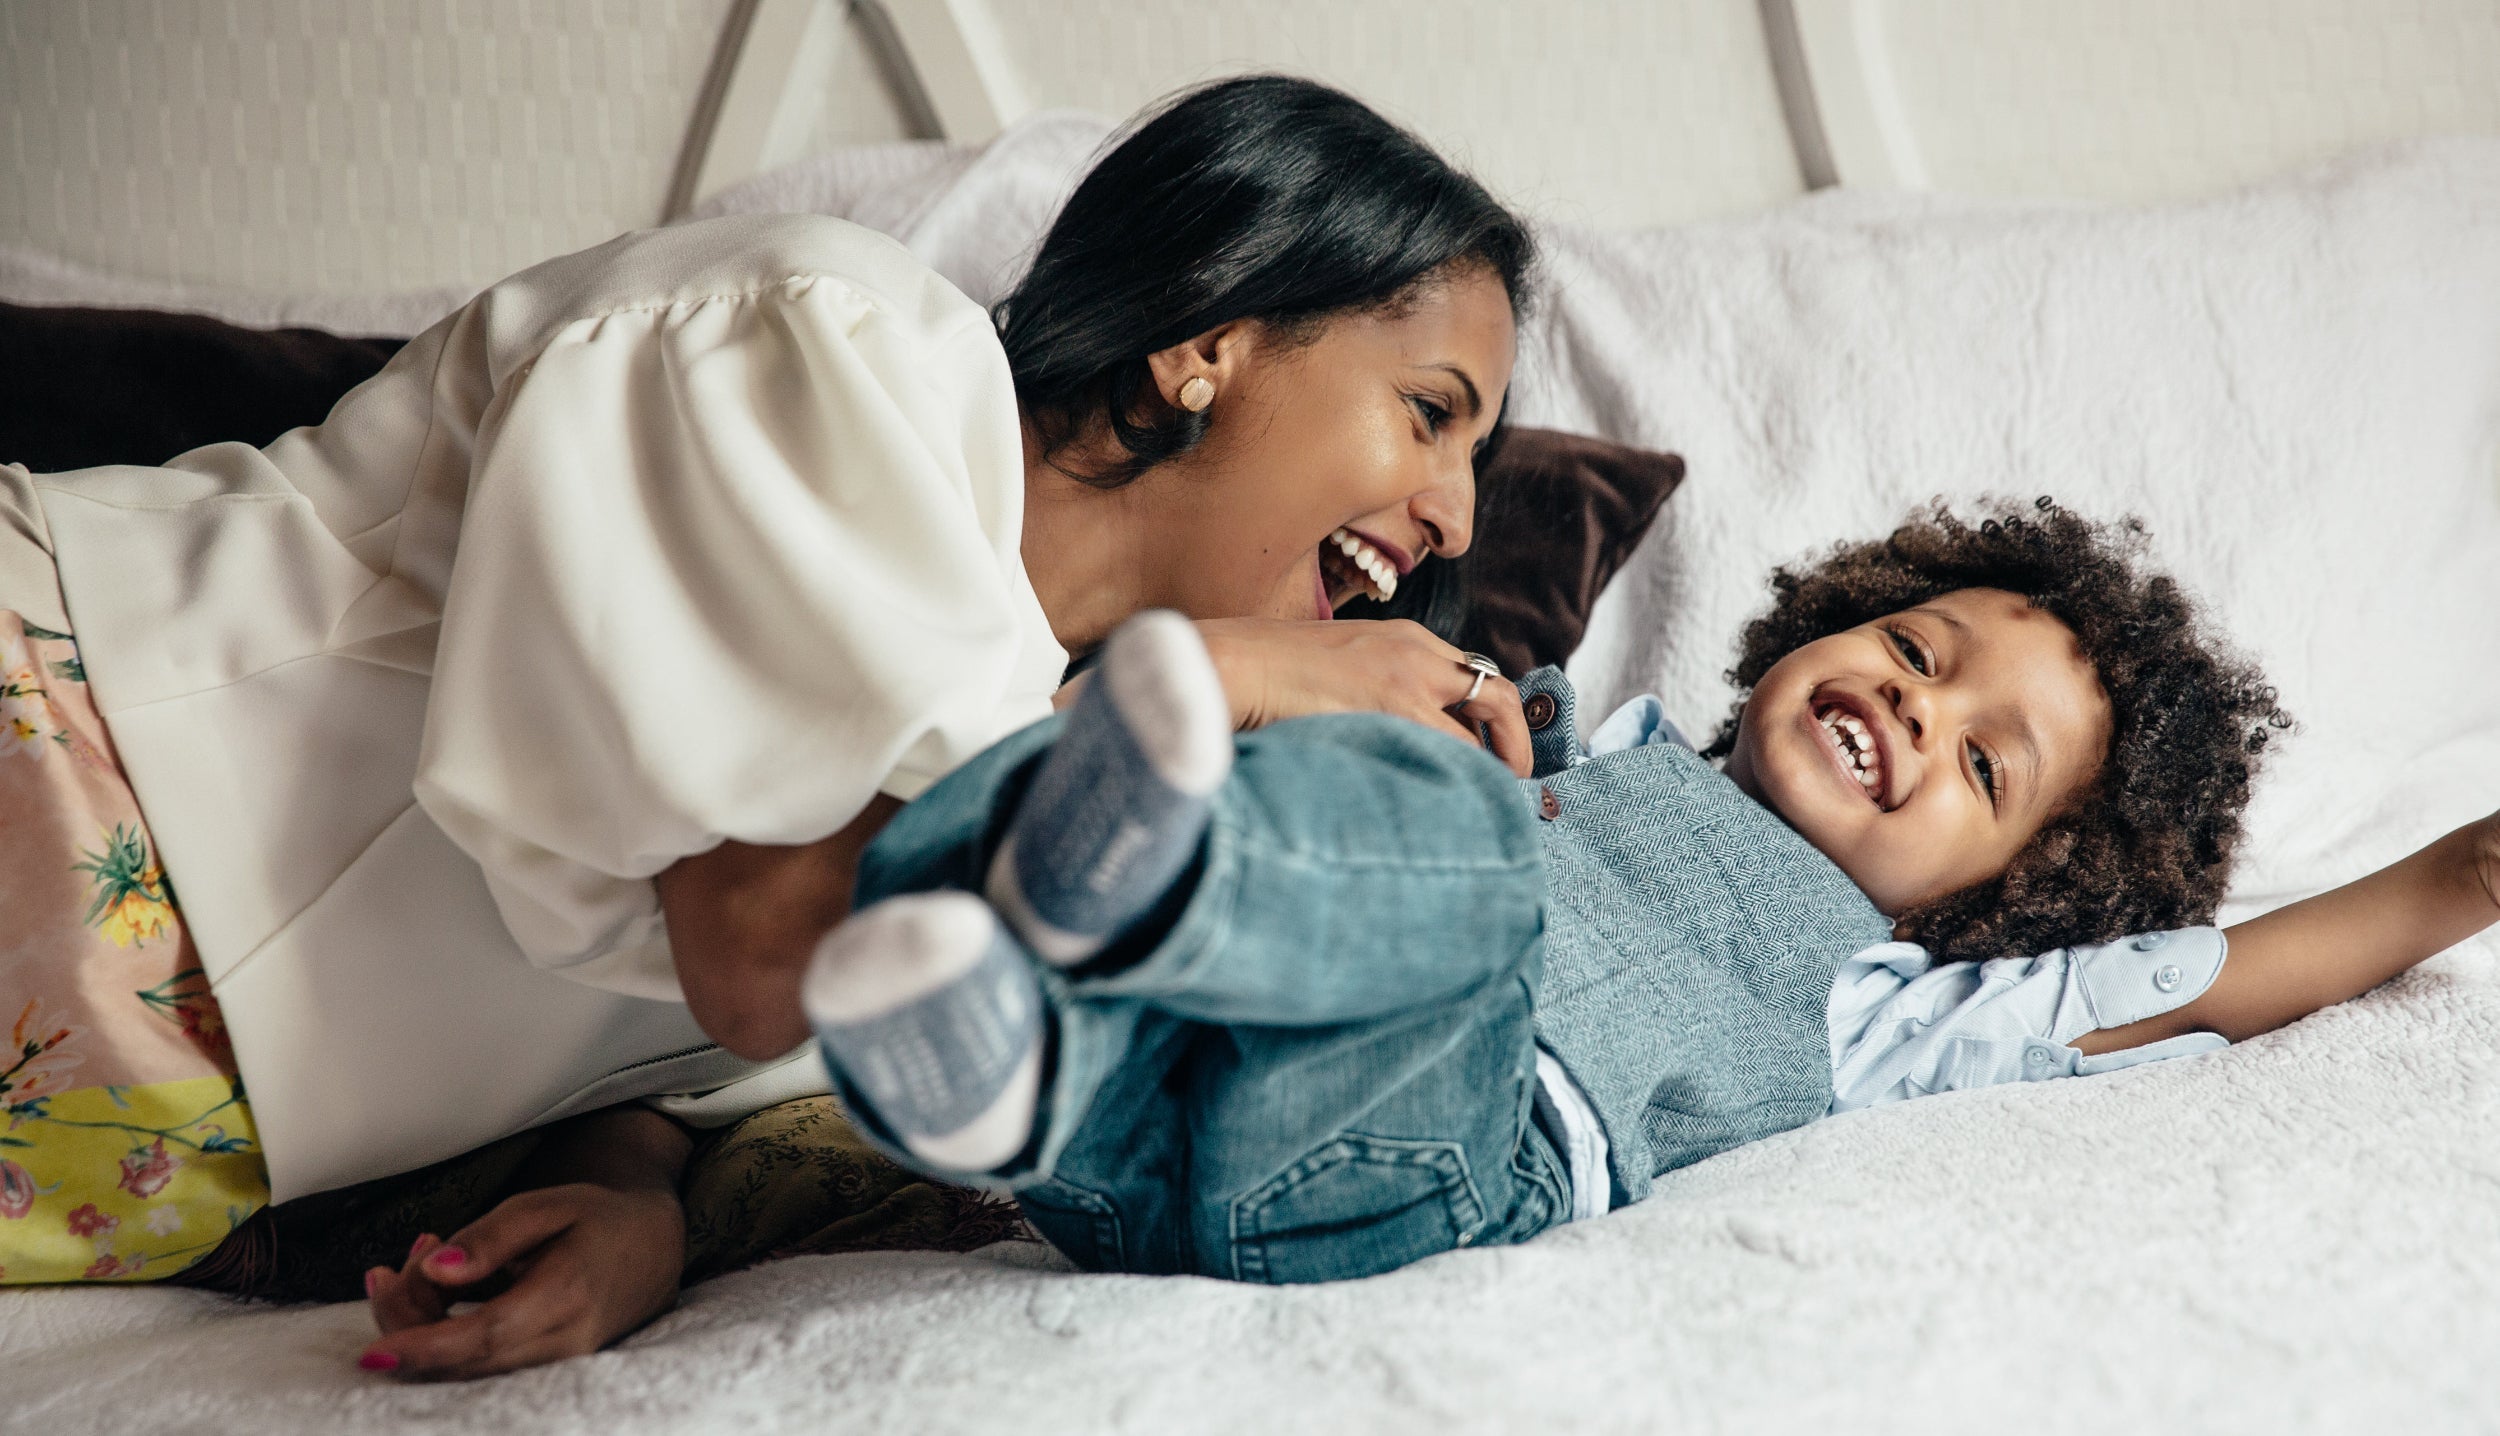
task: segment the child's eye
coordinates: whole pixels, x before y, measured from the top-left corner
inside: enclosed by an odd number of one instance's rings
[[[1889,635],[1906,660],[1919,675],[1930,676],[1930,668],[1924,650],[1900,628],[1888,629]]]
[[[1997,771],[1993,761],[1973,743],[1969,748],[1974,767],[1993,806],[2001,801]]]
[[[1450,422],[1451,410],[1424,396],[1409,396],[1409,402],[1422,417],[1429,432],[1437,434]]]

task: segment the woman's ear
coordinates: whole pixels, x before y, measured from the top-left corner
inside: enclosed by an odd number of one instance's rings
[[[1241,378],[1251,362],[1255,326],[1251,320],[1236,320],[1215,327],[1182,343],[1149,354],[1146,359],[1161,399],[1172,407],[1202,410]],[[1208,389],[1183,393],[1195,380],[1205,380]],[[1203,395],[1207,402],[1190,402]]]

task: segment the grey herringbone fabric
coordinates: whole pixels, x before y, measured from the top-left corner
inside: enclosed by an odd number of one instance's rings
[[[1679,745],[1657,744],[1556,767],[1566,744],[1539,742],[1538,776],[1521,784],[1541,816],[1549,903],[1537,1035],[1585,1091],[1606,1129],[1620,1202],[1641,1199],[1655,1175],[1823,1116],[1832,1098],[1828,1003],[1840,962],[1891,937],[1890,924],[1833,863],[1704,760]],[[1543,669],[1521,681],[1523,691],[1568,692],[1558,673]]]

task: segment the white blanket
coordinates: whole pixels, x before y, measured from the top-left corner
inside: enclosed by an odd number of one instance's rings
[[[1670,1175],[1643,1205],[1512,1249],[1460,1252],[1364,1283],[1291,1290],[1072,1274],[1033,1251],[795,1259],[714,1281],[613,1352],[470,1387],[403,1387],[351,1367],[369,1328],[359,1307],[275,1309],[150,1289],[15,1292],[0,1298],[0,1427],[49,1433],[202,1430],[326,1432],[398,1425],[438,1432],[1518,1431],[2492,1430],[2500,1418],[2500,941],[2486,936],[2369,996],[2224,1053],[2097,1078],[1947,1096],[1827,1121]],[[1526,337],[1520,416],[1685,451],[1694,476],[1603,606],[1575,672],[1599,699],[1653,687],[1698,722],[1716,715],[1735,624],[1759,602],[1767,566],[1837,537],[1878,532],[1924,495],[2048,491],[2081,508],[2145,513],[2161,557],[2210,598],[2304,719],[2259,802],[2243,908],[2344,878],[2500,801],[2500,143],[2424,146],[2207,205],[2118,213],[1825,196],[1750,222],[1619,238],[1553,233],[1555,296]],[[951,275],[1004,274],[1031,232],[983,222],[982,185],[1055,193],[1071,144],[1018,165],[963,166],[919,216]]]

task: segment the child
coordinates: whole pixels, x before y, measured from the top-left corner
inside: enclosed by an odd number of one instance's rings
[[[2173,583],[2135,571],[2130,538],[2043,504],[1972,526],[1941,510],[1774,582],[1778,603],[1747,631],[1734,677],[1747,694],[1705,756],[1686,748],[1647,698],[1574,743],[1570,688],[1550,669],[1523,680],[1539,761],[1531,780],[1416,726],[1364,715],[1301,719],[1234,741],[1223,695],[1190,626],[1167,614],[1132,620],[1071,712],[1002,741],[903,812],[866,855],[858,914],[825,940],[807,981],[808,1008],[844,1096],[869,1131],[923,1169],[1007,1185],[1047,1236],[1084,1267],[1291,1283],[1375,1274],[1449,1248],[1511,1241],[1642,1198],[1658,1174],[1840,1109],[1995,1082],[2072,1075],[2223,1046],[2350,997],[2500,919],[2500,814],[2346,887],[2219,933],[2204,927],[2228,874],[2255,756],[2284,720],[2253,670],[2216,653]]]

